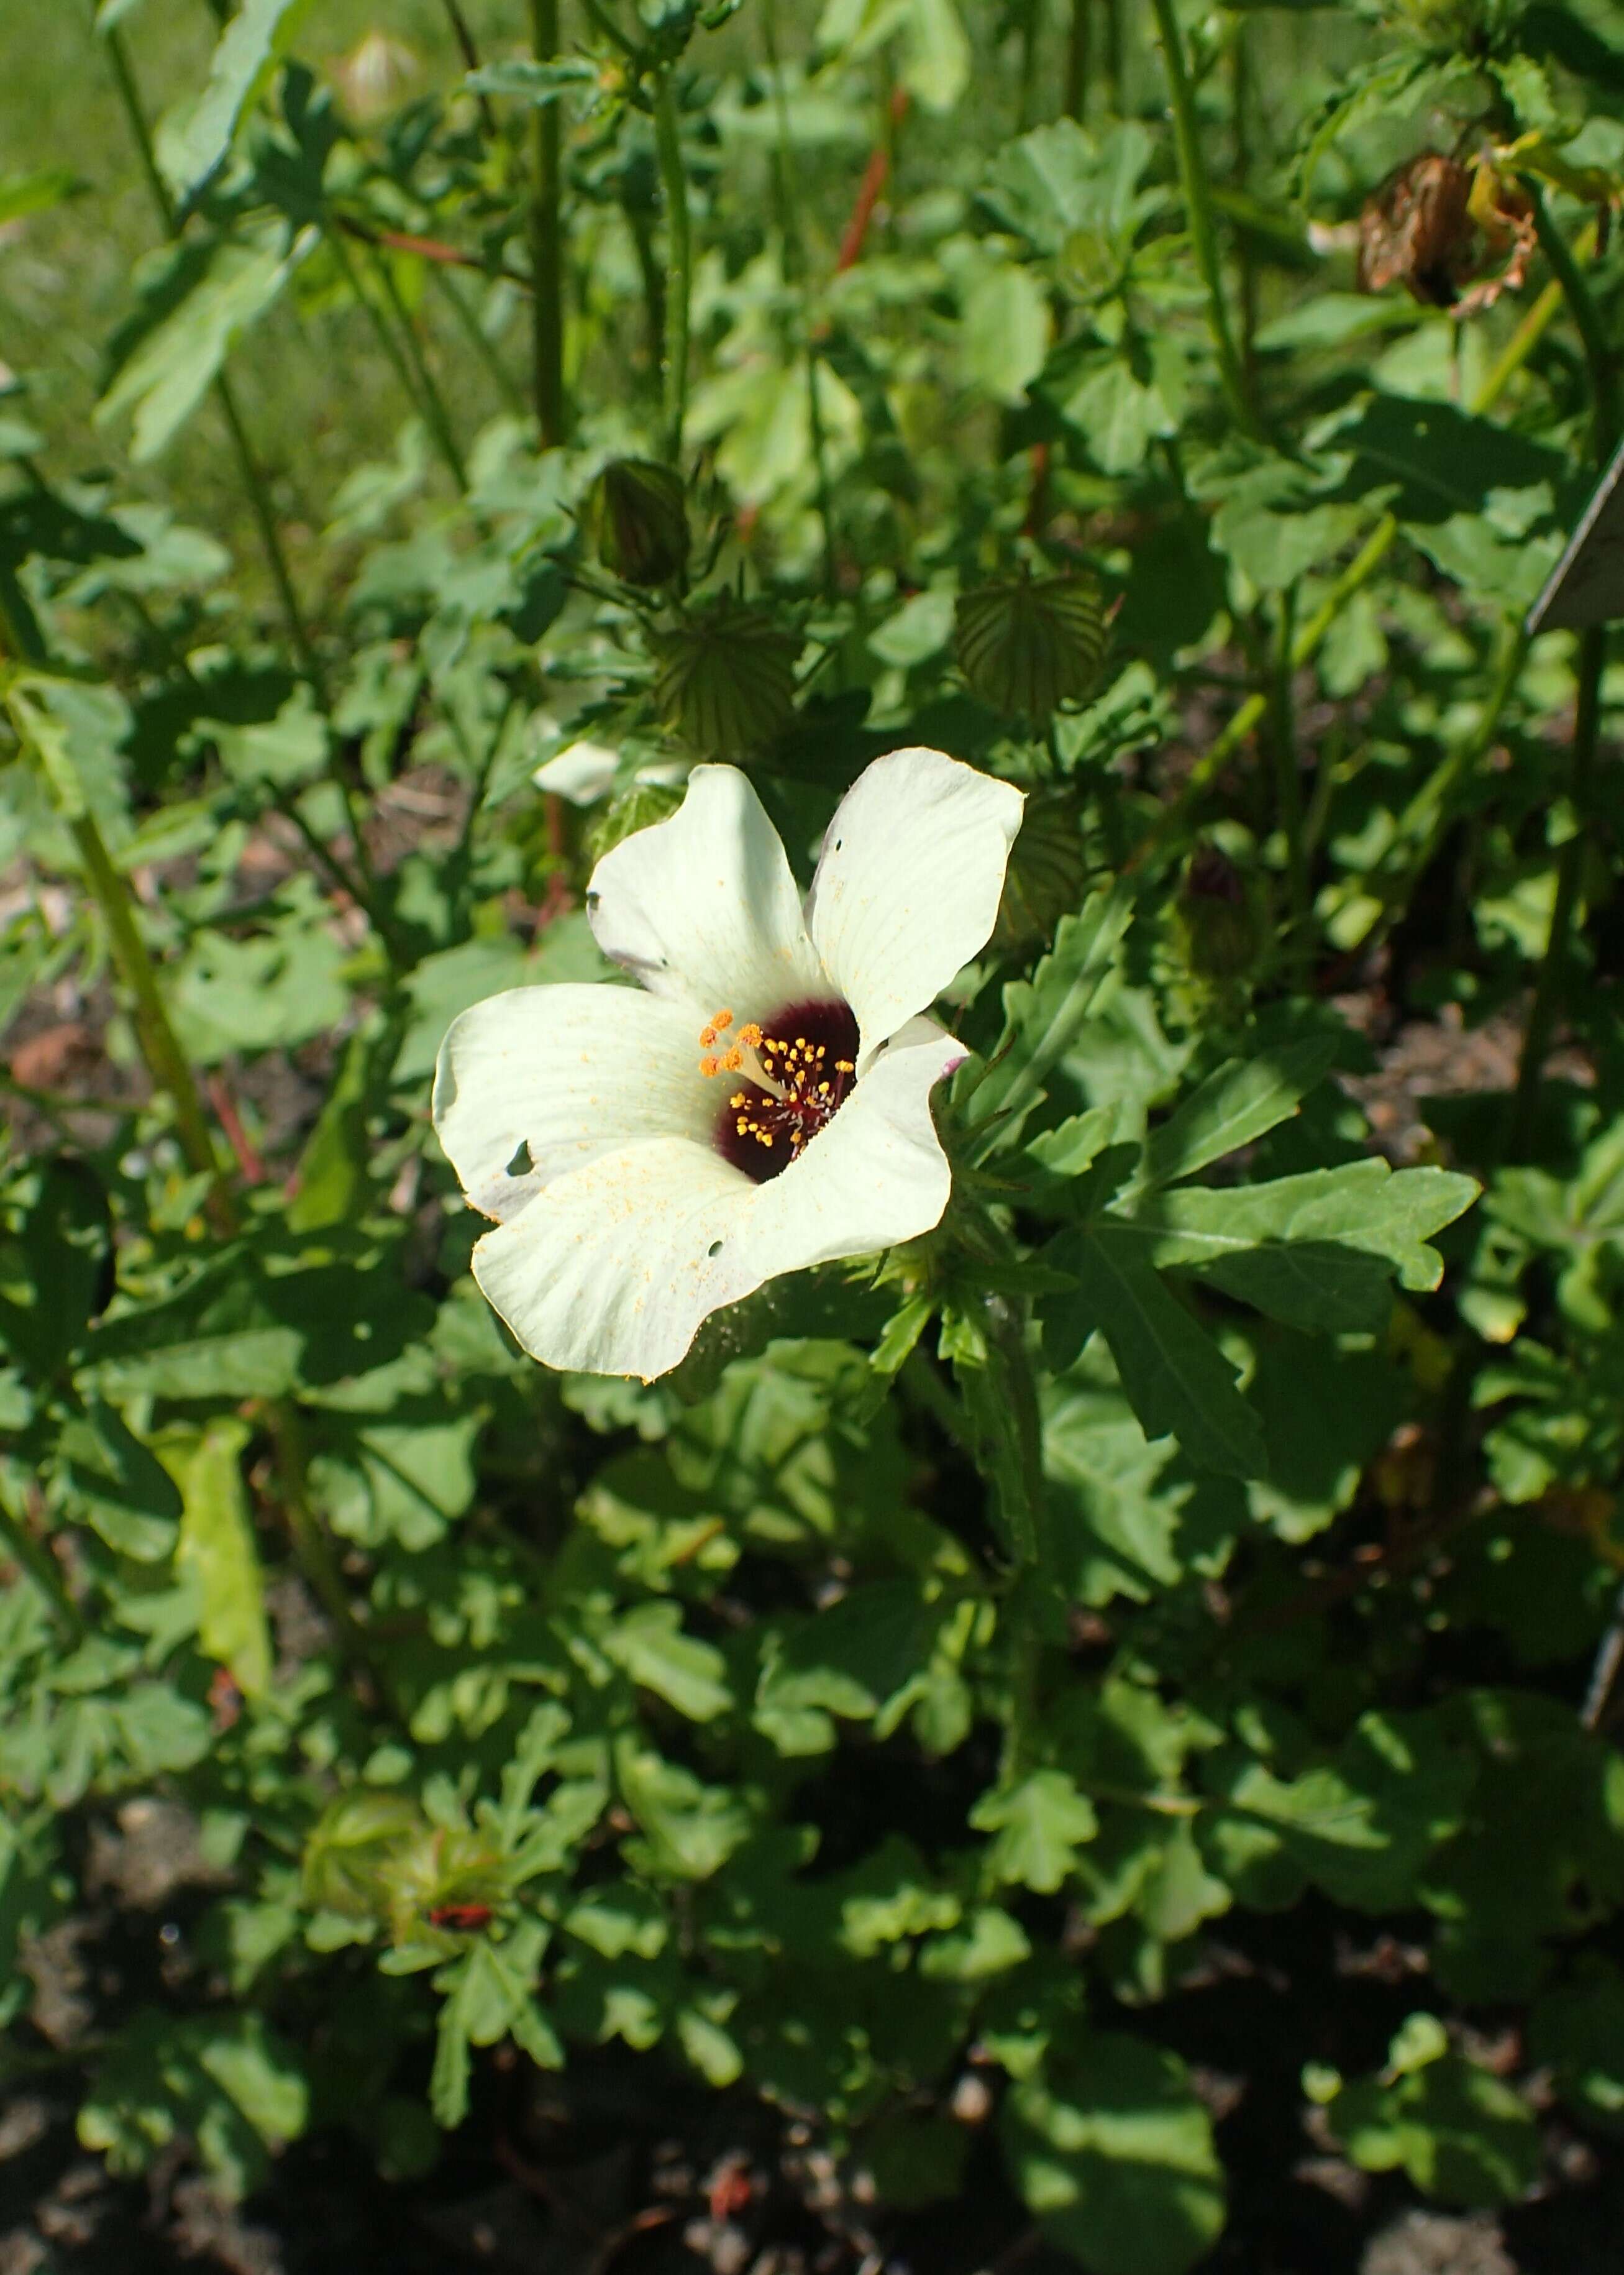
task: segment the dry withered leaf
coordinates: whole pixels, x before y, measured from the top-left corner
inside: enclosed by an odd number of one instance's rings
[[[1531,202],[1517,183],[1484,156],[1469,165],[1440,153],[1427,153],[1400,168],[1367,202],[1359,223],[1358,283],[1362,290],[1374,292],[1401,283],[1418,302],[1468,316],[1491,306],[1504,292],[1522,286],[1536,242]]]

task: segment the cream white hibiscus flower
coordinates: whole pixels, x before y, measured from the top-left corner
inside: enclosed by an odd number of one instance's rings
[[[930,1092],[965,1053],[925,1010],[991,934],[1023,804],[1021,792],[938,752],[910,748],[867,767],[835,813],[804,908],[782,844],[744,775],[722,764],[698,767],[678,812],[622,843],[597,865],[588,891],[589,919],[601,949],[642,984],[545,986],[501,994],[458,1017],[442,1043],[433,1093],[435,1127],[471,1204],[497,1221],[475,1247],[472,1268],[481,1289],[529,1353],[555,1368],[654,1378],[682,1360],[703,1319],[779,1274],[896,1245],[936,1226],[948,1203],[951,1172],[931,1117]]]

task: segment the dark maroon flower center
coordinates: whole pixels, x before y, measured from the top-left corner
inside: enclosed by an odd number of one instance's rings
[[[843,1000],[792,1002],[762,1023],[747,1022],[735,1030],[730,1014],[719,1013],[700,1039],[706,1049],[700,1068],[727,1085],[716,1124],[716,1144],[723,1157],[756,1182],[765,1182],[787,1168],[836,1113],[854,1085],[859,1035],[857,1019]]]

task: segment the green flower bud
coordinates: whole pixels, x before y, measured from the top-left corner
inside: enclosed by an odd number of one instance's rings
[[[1061,917],[1080,906],[1084,896],[1086,867],[1077,797],[1070,791],[1029,794],[1021,827],[1009,858],[1001,903],[990,945],[995,952],[1018,954],[1049,941]]]
[[[668,466],[641,460],[615,459],[604,465],[589,491],[583,518],[600,563],[610,573],[636,586],[658,586],[679,576],[688,559],[690,538],[683,484],[678,474]]]
[[[748,755],[769,744],[788,722],[794,707],[795,666],[801,643],[798,635],[785,627],[768,608],[726,594],[685,614],[674,626],[654,636],[657,703],[667,729],[703,756],[727,760]]]
[[[1410,36],[1432,53],[1483,55],[1499,47],[1514,27],[1522,9],[1522,0],[1388,0],[1382,12],[1387,28]]]
[[[634,782],[616,794],[587,831],[586,848],[594,862],[633,834],[666,819],[683,804],[684,786],[657,782]]]
[[[1232,982],[1253,968],[1263,947],[1263,929],[1254,894],[1243,873],[1220,850],[1211,844],[1197,847],[1188,861],[1175,906],[1175,921],[1188,968],[1195,977],[1214,983]]]
[[[1070,573],[1039,579],[1025,577],[989,585],[960,595],[955,608],[956,651],[960,667],[974,694],[1003,714],[1044,722],[1064,703],[1082,700],[1096,685],[1107,639],[1101,593],[1091,577]]]

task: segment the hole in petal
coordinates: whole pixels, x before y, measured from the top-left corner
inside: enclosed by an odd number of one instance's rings
[[[701,1070],[727,1085],[715,1128],[715,1143],[723,1157],[758,1183],[788,1168],[838,1111],[854,1085],[859,1029],[855,1016],[843,1000],[794,1001],[759,1022],[748,1022],[729,1032],[714,1018],[702,1033]]]
[[[527,1140],[521,1139],[506,1166],[504,1173],[507,1176],[516,1178],[528,1175],[533,1166],[533,1161]]]
[[[721,1239],[718,1239],[710,1244],[706,1252],[708,1258],[714,1258],[721,1253],[724,1243]]]

